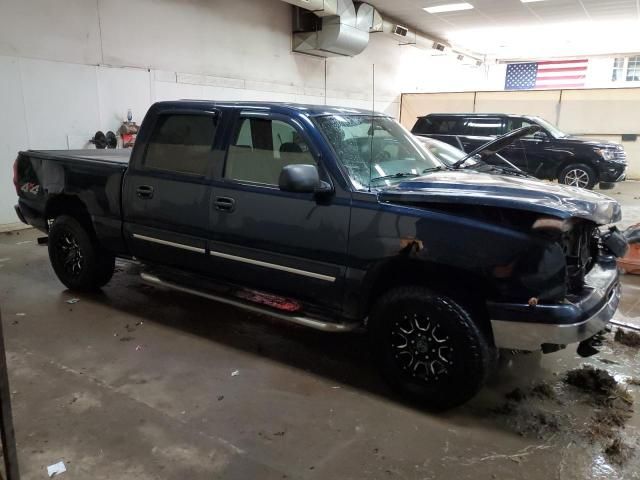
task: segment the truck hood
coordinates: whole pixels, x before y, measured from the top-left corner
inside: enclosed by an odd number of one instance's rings
[[[403,181],[393,186],[378,191],[378,199],[383,202],[406,204],[433,204],[437,203],[481,205],[529,211],[565,219],[574,217],[589,220],[601,225],[615,223],[621,219],[621,209],[619,203],[605,195],[577,188],[544,182],[528,178],[457,170],[437,172]]]
[[[581,145],[589,145],[595,148],[622,149],[622,145],[618,143],[602,140],[595,139],[576,136],[569,136],[556,139],[556,142],[565,143],[563,144],[572,145],[578,144]]]

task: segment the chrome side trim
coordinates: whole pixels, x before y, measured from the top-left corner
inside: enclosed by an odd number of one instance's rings
[[[360,323],[333,323],[307,317],[282,314],[269,309],[262,308],[256,305],[248,304],[244,302],[179,285],[168,281],[163,280],[154,275],[142,272],[140,275],[143,281],[154,286],[159,286],[195,295],[256,313],[262,314],[321,331],[338,333],[349,332],[355,330],[360,327]]]
[[[329,282],[335,282],[336,278],[335,277],[307,271],[281,265],[261,261],[214,251],[208,252],[213,256],[249,264],[264,267],[296,274],[313,278]]]
[[[499,348],[536,351],[541,349],[541,345],[545,343],[563,345],[580,342],[591,337],[605,328],[617,310],[622,293],[619,285],[610,293],[610,297],[600,310],[591,317],[581,322],[566,325],[558,324],[549,324],[495,320],[491,320],[495,345]]]
[[[133,233],[133,238],[134,238],[150,242],[173,247],[204,254],[206,252],[205,249],[168,241]]]

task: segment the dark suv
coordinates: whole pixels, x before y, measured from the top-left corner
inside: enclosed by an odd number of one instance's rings
[[[621,145],[609,142],[583,139],[566,134],[540,117],[499,114],[468,114],[430,114],[419,118],[412,130],[412,134],[434,138],[448,143],[465,151],[470,152],[495,137],[515,129],[532,125],[539,125],[542,130],[515,142],[500,153],[522,170],[542,179],[557,179],[560,183],[590,189],[600,182],[600,188],[613,188],[613,183],[625,180],[626,160],[626,153]]]

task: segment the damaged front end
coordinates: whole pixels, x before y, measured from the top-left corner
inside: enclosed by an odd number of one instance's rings
[[[557,351],[572,343],[579,343],[578,352],[582,357],[595,354],[600,343],[600,336],[617,309],[620,299],[620,289],[616,259],[625,255],[628,247],[624,237],[614,226],[603,233],[594,222],[578,218],[564,219],[542,217],[534,222],[532,230],[560,247],[563,253],[565,266],[565,294],[554,301],[539,301],[535,298],[523,303],[488,302],[495,343],[497,347],[519,350],[541,350],[545,353]]]

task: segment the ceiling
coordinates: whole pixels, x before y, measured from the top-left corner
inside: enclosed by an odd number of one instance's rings
[[[384,13],[432,36],[442,39],[460,48],[497,58],[527,58],[548,56],[587,55],[640,52],[640,0],[546,0],[522,4],[521,0],[366,0]],[[434,14],[424,12],[423,7],[460,2],[466,1],[475,7],[471,10]]]

